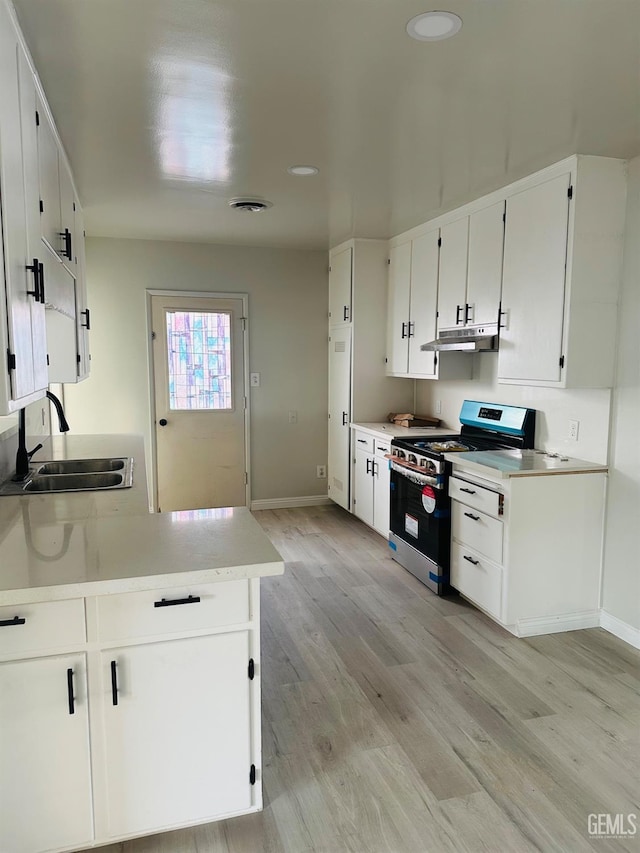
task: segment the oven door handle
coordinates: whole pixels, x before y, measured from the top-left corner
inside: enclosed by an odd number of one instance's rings
[[[443,487],[438,478],[423,474],[418,471],[402,466],[402,465],[392,461],[391,464],[391,469],[410,481],[418,485],[429,485],[437,489],[442,489]]]

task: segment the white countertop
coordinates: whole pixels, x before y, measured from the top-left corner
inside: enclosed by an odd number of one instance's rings
[[[393,438],[397,437],[408,438],[413,438],[422,435],[434,436],[458,434],[460,430],[441,427],[434,428],[426,427],[410,427],[412,428],[401,427],[389,422],[375,423],[359,423],[351,422],[350,427],[378,437],[386,437]]]
[[[498,450],[457,453],[444,453],[445,458],[458,468],[466,468],[479,474],[488,472],[502,479],[513,477],[537,476],[554,474],[607,473],[607,466],[561,455],[537,450]]]
[[[12,604],[127,591],[282,574],[285,568],[281,557],[246,507],[149,514],[148,508],[142,438],[127,436],[67,436],[54,439],[33,457],[34,463],[52,459],[115,456],[133,456],[135,460],[133,488],[89,492],[0,496],[0,605]]]

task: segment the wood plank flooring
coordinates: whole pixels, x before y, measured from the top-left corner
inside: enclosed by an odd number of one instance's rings
[[[262,580],[263,779],[265,806],[263,813],[101,848],[108,853],[442,853],[518,853],[640,850],[640,835],[609,839],[588,836],[588,814],[640,814],[640,653],[599,628],[521,640],[510,635],[459,598],[439,599],[388,557],[387,542],[342,509],[331,506],[254,513],[288,564],[284,576]]]

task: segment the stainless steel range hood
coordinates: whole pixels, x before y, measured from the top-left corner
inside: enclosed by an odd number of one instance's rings
[[[453,350],[471,352],[479,352],[498,351],[498,323],[477,327],[463,327],[441,330],[439,336],[434,340],[421,345],[421,350],[432,351],[442,351]]]

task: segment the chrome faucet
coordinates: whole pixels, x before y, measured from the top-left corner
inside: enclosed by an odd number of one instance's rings
[[[12,479],[15,481],[22,481],[26,479],[29,474],[30,468],[30,461],[32,457],[43,446],[40,442],[31,450],[27,452],[26,443],[26,423],[25,410],[23,407],[19,413],[18,449],[16,456],[16,468],[15,473]],[[59,399],[52,392],[47,391],[46,396],[54,405],[58,414],[59,428],[61,432],[65,432],[69,431],[69,426],[64,414],[63,408]]]

